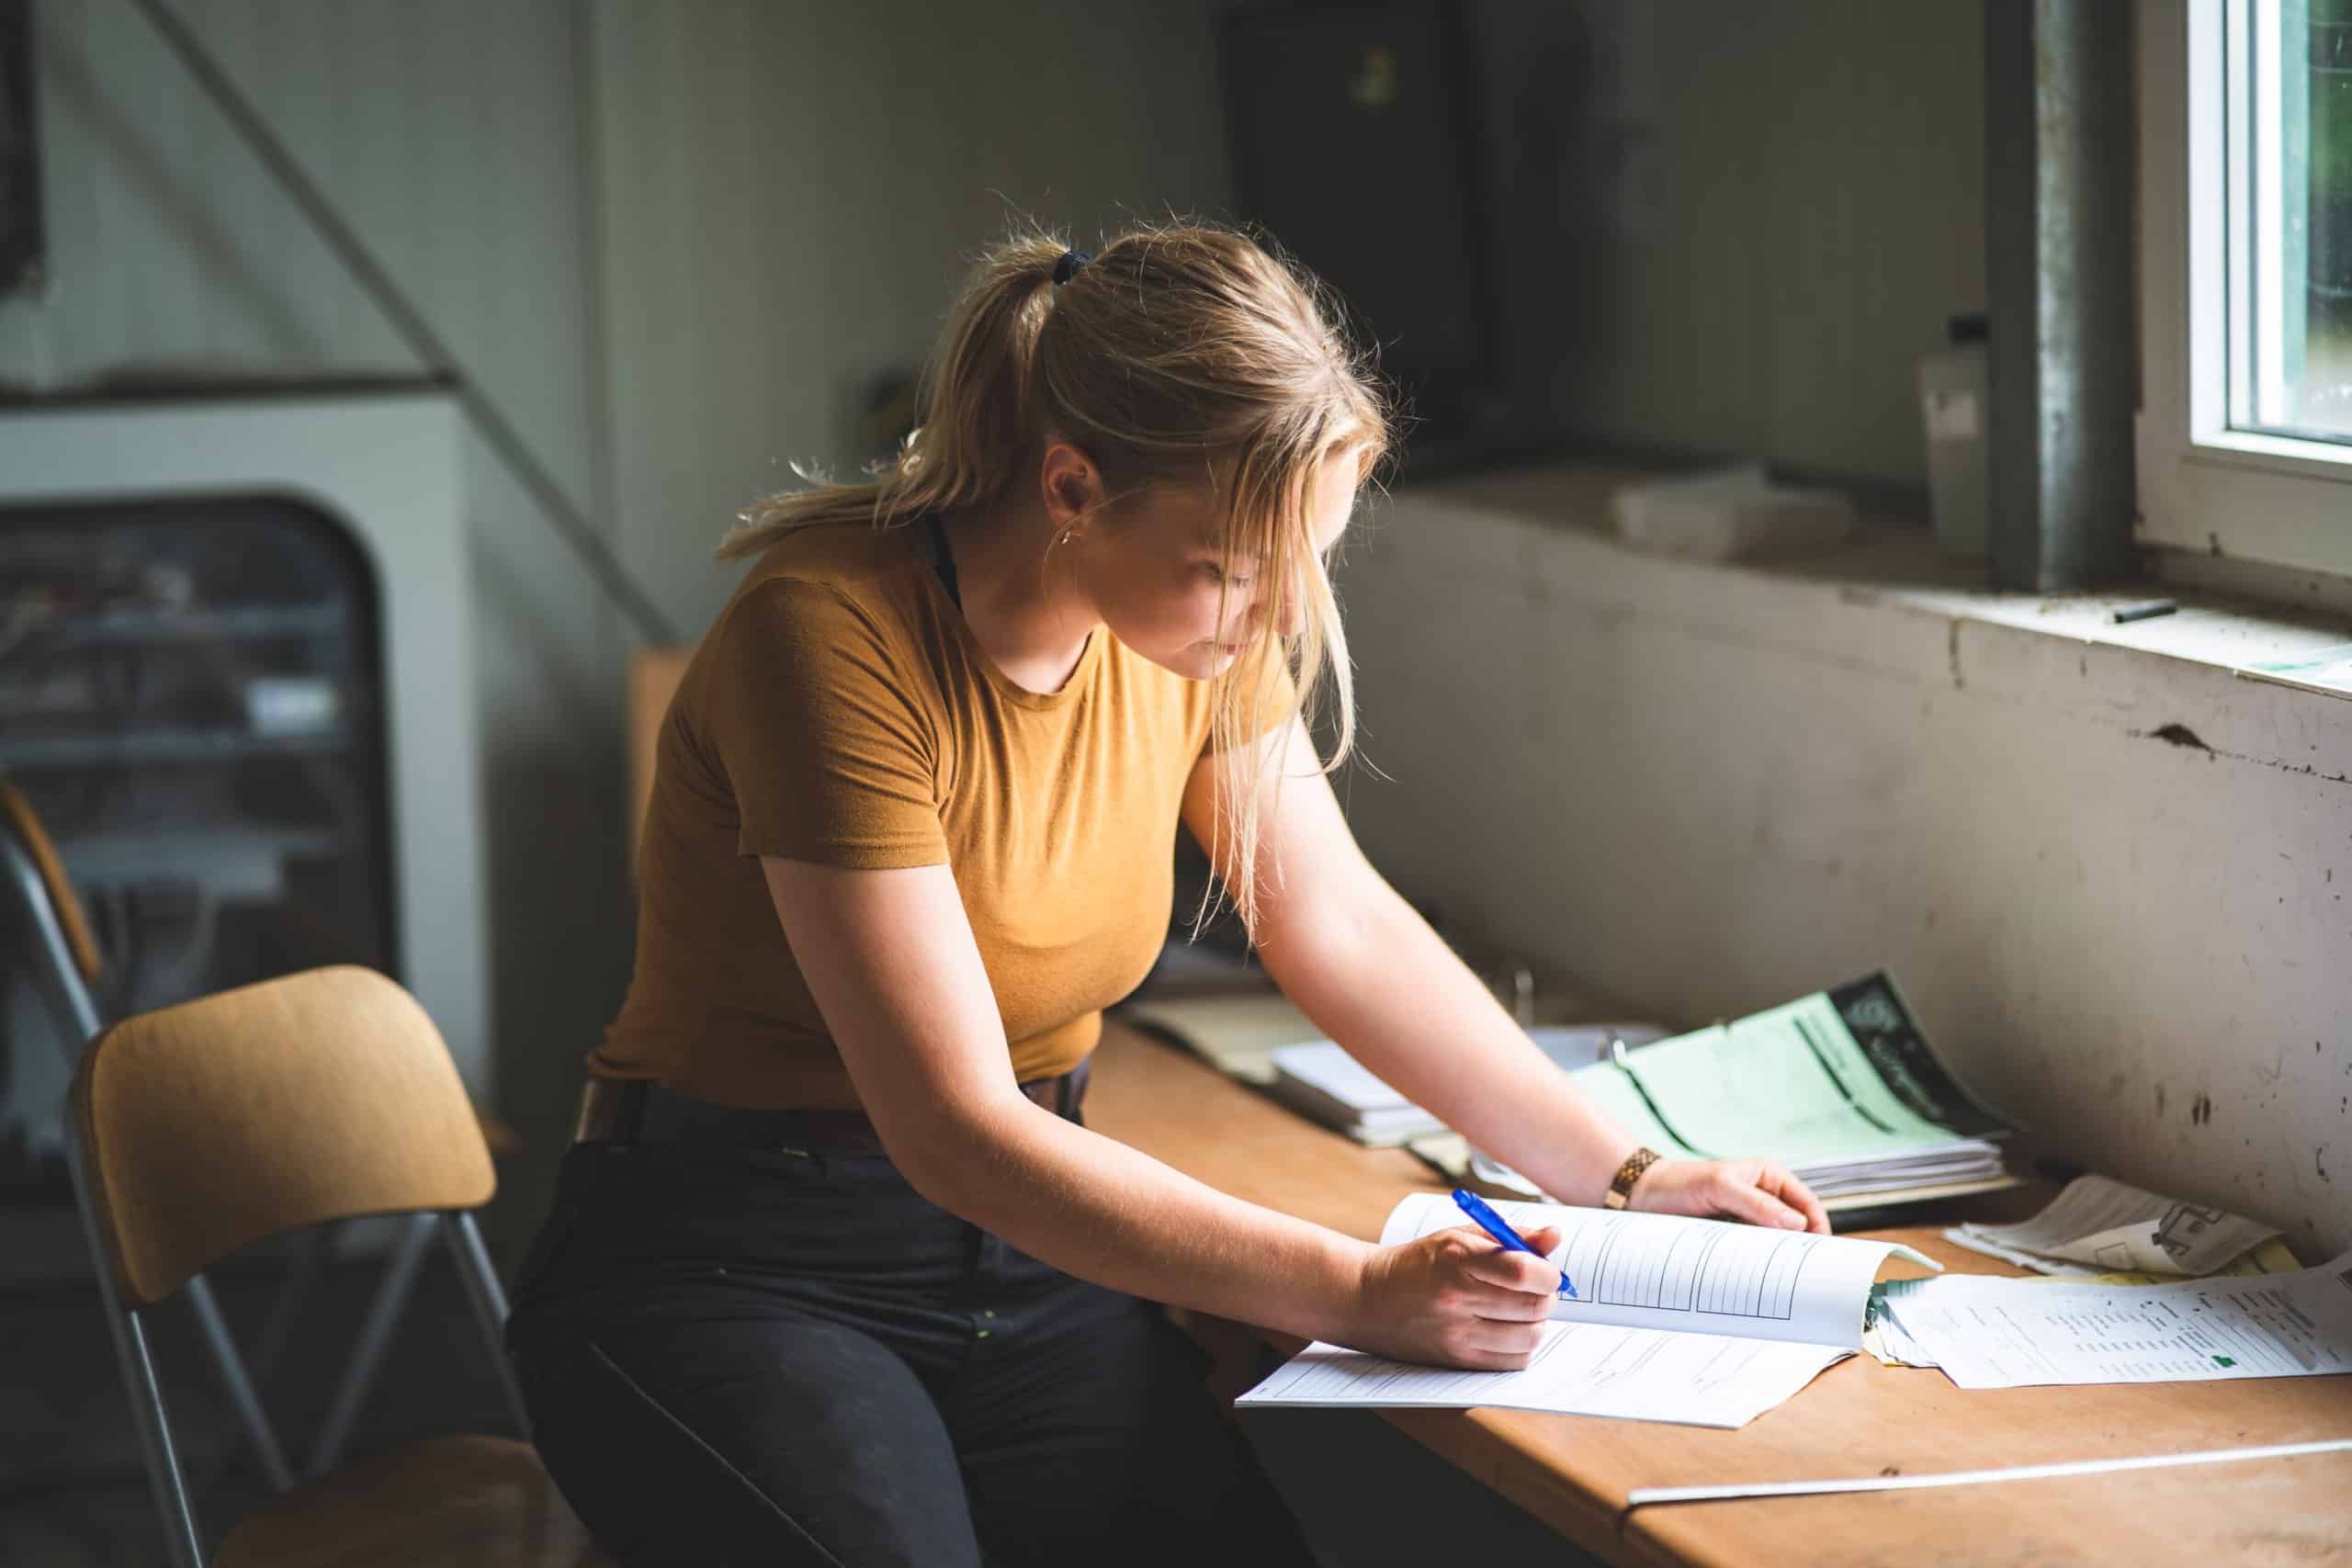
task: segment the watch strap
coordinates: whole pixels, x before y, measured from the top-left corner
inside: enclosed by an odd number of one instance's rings
[[[1619,1167],[1604,1197],[1604,1207],[1612,1210],[1626,1209],[1630,1204],[1631,1193],[1643,1175],[1664,1156],[1645,1146],[1636,1148]]]

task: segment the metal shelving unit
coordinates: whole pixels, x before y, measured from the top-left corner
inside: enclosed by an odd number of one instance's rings
[[[146,1009],[317,964],[355,961],[397,973],[377,586],[368,555],[330,515],[282,497],[15,506],[0,507],[0,763],[40,812],[107,952],[107,1010]],[[0,1119],[22,1126],[47,1108],[0,1102]],[[0,1093],[21,1099],[26,1074],[0,1072]],[[14,1031],[0,1050],[53,1052],[51,1042],[17,1042]],[[0,992],[17,982],[0,964]]]
[[[301,735],[265,735],[227,728],[159,727],[115,735],[74,736],[0,740],[0,767],[15,772],[37,769],[80,768],[209,761],[232,761],[242,758],[342,750],[351,742],[340,730]]]

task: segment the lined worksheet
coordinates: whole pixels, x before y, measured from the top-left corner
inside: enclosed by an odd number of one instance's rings
[[[1508,1372],[1467,1371],[1400,1363],[1322,1343],[1312,1345],[1236,1403],[1243,1406],[1490,1407],[1648,1420],[1735,1429],[1785,1401],[1849,1352],[1826,1347],[1554,1321],[1527,1369]]]
[[[1723,1222],[1520,1202],[1498,1202],[1493,1207],[1521,1234],[1556,1225],[1565,1238],[1553,1258],[1568,1275],[1577,1294],[1556,1298],[1544,1337],[1529,1367],[1511,1372],[1476,1372],[1406,1364],[1317,1342],[1238,1401],[1243,1405],[1501,1407],[1736,1428],[1795,1394],[1819,1372],[1859,1348],[1870,1286],[1889,1253],[1920,1256],[1891,1244],[1762,1229]],[[1461,1210],[1443,1195],[1422,1193],[1406,1197],[1388,1216],[1381,1241],[1391,1246],[1466,1224]]]
[[[1545,1226],[1558,1226],[1565,1240],[1554,1256],[1577,1293],[1556,1300],[1551,1315],[1560,1321],[1859,1348],[1869,1289],[1890,1252],[1934,1266],[1927,1258],[1895,1244],[1769,1229],[1720,1221],[1500,1201],[1492,1206],[1521,1234]],[[1460,1209],[1444,1194],[1410,1194],[1391,1213],[1380,1239],[1390,1246],[1467,1223]]]

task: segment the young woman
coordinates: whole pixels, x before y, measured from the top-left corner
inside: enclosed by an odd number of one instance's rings
[[[1548,1305],[1553,1270],[1466,1229],[1385,1248],[1219,1193],[1083,1126],[1079,1103],[1102,1010],[1145,976],[1165,936],[1179,822],[1205,844],[1269,973],[1316,1022],[1401,1090],[1564,1198],[1826,1230],[1815,1196],[1770,1162],[1657,1161],[1578,1095],[1356,850],[1301,717],[1302,696],[1329,689],[1340,756],[1350,737],[1349,664],[1326,566],[1389,433],[1384,401],[1306,276],[1238,233],[1185,225],[1125,233],[1093,258],[1038,237],[989,253],[949,321],[904,453],[873,480],[772,497],[721,552],[753,563],[696,654],[664,724],[641,851],[639,953],[630,995],[602,1046],[556,1209],[526,1264],[509,1335],[547,1463],[605,1550],[623,1562],[916,1564],[1305,1560],[1293,1525],[1202,1385],[1200,1359],[1154,1303],[1170,1303],[1396,1357],[1480,1369],[1524,1365]]]

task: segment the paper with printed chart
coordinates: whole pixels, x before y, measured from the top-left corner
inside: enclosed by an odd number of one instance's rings
[[[2324,1266],[2289,1273],[2221,1277],[2148,1286],[1965,1276],[1917,1282],[1883,1293],[1876,1310],[1897,1328],[1907,1359],[1940,1367],[1957,1386],[1974,1389],[2055,1384],[2139,1383],[2352,1373],[2352,1253]]]
[[[1708,1220],[1504,1201],[1493,1206],[1521,1234],[1556,1225],[1564,1239],[1551,1258],[1567,1273],[1577,1295],[1555,1299],[1542,1343],[1527,1369],[1507,1372],[1464,1371],[1406,1364],[1319,1342],[1311,1345],[1237,1403],[1246,1405],[1500,1407],[1737,1427],[1787,1399],[1860,1345],[1864,1304],[1876,1272],[1890,1254],[1930,1261],[1895,1244],[1762,1229]],[[1417,1192],[1392,1210],[1381,1239],[1391,1246],[1465,1223],[1461,1212],[1442,1195]]]
[[[1880,1282],[1874,1286],[1861,1348],[1884,1365],[1933,1368],[1934,1360],[1906,1333],[1894,1314],[1887,1310],[1888,1303],[1898,1303],[1932,1280],[1913,1279]],[[2305,1267],[2283,1240],[2274,1235],[2212,1272],[2217,1274],[2242,1277],[2300,1272]],[[2175,1281],[2177,1276],[2124,1269],[2077,1282],[2141,1287]],[[2055,1283],[2058,1277],[2040,1274],[2019,1283]]]

